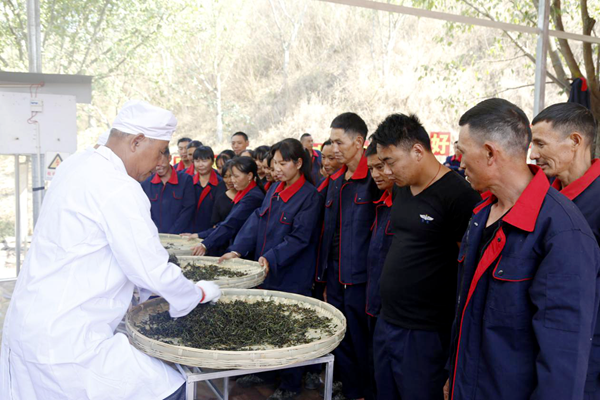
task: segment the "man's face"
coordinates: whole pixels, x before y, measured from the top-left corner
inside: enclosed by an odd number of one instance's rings
[[[407,150],[400,146],[392,145],[384,147],[378,144],[377,147],[377,152],[378,156],[384,165],[384,173],[391,181],[399,186],[408,186],[412,184],[416,178],[417,162],[413,149]]]
[[[193,160],[194,164],[195,171],[204,176],[210,174],[212,170],[212,160],[210,159],[195,159],[197,160]]]
[[[156,172],[158,176],[162,178],[168,174],[170,175],[171,171],[171,167],[170,165],[171,159],[171,155],[162,155],[159,159],[159,160],[156,166]]]
[[[459,139],[457,147],[462,156],[460,167],[465,171],[465,177],[474,189],[482,192],[488,189],[490,178],[490,170],[487,161],[486,152],[482,144],[478,143],[471,135],[469,125],[460,126],[459,135]]]
[[[336,171],[341,168],[342,164],[336,159],[333,153],[333,146],[329,145],[322,148],[322,164],[323,168],[328,176],[333,174]]]
[[[248,146],[250,141],[246,141],[243,136],[239,135],[237,135],[232,137],[231,141],[232,149],[237,156],[239,156]]]
[[[181,160],[187,163],[188,159],[187,145],[191,142],[185,141],[178,143],[178,152]]]
[[[193,154],[196,149],[195,147],[191,147],[187,149],[188,160],[193,160]]]
[[[568,169],[574,160],[573,142],[568,136],[566,137],[556,130],[552,128],[552,124],[545,121],[536,123],[532,128],[532,145],[530,157],[543,171],[549,177],[555,177]]]
[[[163,152],[167,149],[169,141],[150,139],[137,134],[136,137],[130,145],[130,149],[134,149],[131,155],[131,160],[132,168],[128,170],[129,175],[141,182],[145,180],[151,173],[155,172],[160,161],[164,156]]]
[[[307,136],[303,138],[301,142],[305,149],[307,149],[310,153],[312,156],[313,148],[314,141],[312,137],[313,136]]]
[[[384,172],[385,165],[379,158],[377,154],[367,156],[367,165],[373,179],[377,186],[379,190],[388,190],[393,187],[394,183]]]
[[[332,148],[334,156],[338,162],[345,165],[352,161],[358,151],[362,151],[363,142],[362,138],[359,134],[354,135],[346,133],[343,129],[335,128],[331,128],[330,139],[332,143]]]

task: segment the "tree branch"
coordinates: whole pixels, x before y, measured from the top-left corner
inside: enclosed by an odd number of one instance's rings
[[[592,44],[588,42],[583,42],[583,56],[586,73],[590,88],[592,93],[598,92],[598,83],[596,79],[596,71],[593,58]],[[588,11],[587,0],[580,0],[581,8],[581,13],[583,25],[583,35],[590,35],[594,27],[596,20],[590,17]]]
[[[101,26],[104,20],[106,13],[107,8],[110,3],[110,0],[106,0],[104,4],[97,22],[94,27],[93,33],[90,39],[84,56],[80,64],[77,74],[81,74],[82,72],[92,47],[94,47],[94,42],[100,30],[100,26]]]
[[[568,42],[568,40],[559,38],[558,40],[560,52],[561,52],[567,63],[569,69],[573,78],[578,78],[582,76],[581,71]],[[551,8],[551,16],[557,30],[565,32],[564,26],[562,21],[562,17],[561,0],[553,0]]]

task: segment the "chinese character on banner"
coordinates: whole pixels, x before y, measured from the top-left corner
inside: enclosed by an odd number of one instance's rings
[[[451,132],[431,132],[430,135],[431,145],[432,151],[435,156],[449,156],[451,149]]]

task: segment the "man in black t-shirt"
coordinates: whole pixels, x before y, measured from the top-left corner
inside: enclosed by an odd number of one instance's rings
[[[382,305],[381,314],[375,329],[374,340],[375,371],[378,399],[427,400],[442,398],[442,388],[448,377],[445,367],[448,355],[450,329],[453,318],[459,244],[466,228],[474,207],[481,199],[465,180],[453,171],[439,163],[431,151],[429,136],[415,115],[392,114],[381,123],[373,136],[378,155],[385,165],[385,171],[396,183],[391,219],[394,236],[381,276],[380,290]]]

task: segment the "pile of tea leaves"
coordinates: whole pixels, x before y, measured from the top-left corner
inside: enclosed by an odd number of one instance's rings
[[[233,278],[246,276],[247,274],[243,272],[231,270],[214,264],[205,265],[193,263],[195,262],[188,263],[183,266],[182,267],[176,255],[170,253],[169,258],[169,262],[176,264],[182,268],[183,274],[186,278],[195,282],[201,280],[212,281],[221,278]]]
[[[261,300],[253,303],[238,300],[231,302],[219,302],[214,305],[199,305],[189,315],[175,319],[171,318],[168,311],[150,315],[147,321],[142,322],[137,328],[145,336],[168,343],[209,350],[226,350],[230,351],[259,349],[269,347],[280,348],[308,343],[320,338],[313,335],[333,334],[333,324],[331,318],[319,316],[315,310],[294,304],[278,303],[272,300]],[[313,337],[309,337],[308,332],[312,333]]]

